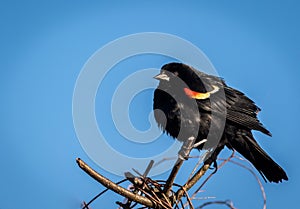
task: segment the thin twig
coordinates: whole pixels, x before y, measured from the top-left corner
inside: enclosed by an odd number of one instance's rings
[[[198,199],[194,197],[199,193],[199,192],[202,188],[215,173],[213,172],[214,173],[210,173],[209,175],[202,183],[195,191],[192,195],[191,198],[193,200]],[[221,163],[218,167],[219,170],[221,168],[234,157],[235,151],[233,151],[231,155]],[[185,207],[189,204],[187,203],[185,203],[184,206]]]
[[[83,209],[91,209],[85,201],[83,201]]]
[[[194,174],[200,165],[200,164],[204,161],[199,159],[197,163],[194,167],[192,171],[189,176],[188,180],[191,179],[191,178]]]
[[[214,204],[222,204],[227,206],[231,209],[237,209],[232,205],[234,204],[230,201],[210,201],[212,202],[207,202],[197,207],[196,209],[201,209],[205,207],[206,206]]]
[[[163,192],[164,193],[168,195],[169,195],[169,193],[172,187],[176,176],[178,172],[184,161],[185,160],[178,159],[174,166],[175,167],[173,167],[168,179],[167,179]]]
[[[214,196],[209,196],[205,197],[194,197],[193,200],[203,200],[212,199],[216,199],[216,197]]]
[[[157,204],[154,204],[160,208],[172,209],[172,205],[168,197],[167,198],[163,192],[162,194],[162,185],[158,184],[157,182],[152,180],[149,178],[141,176],[141,178],[135,176],[129,172],[127,172],[126,171],[125,176],[134,186],[134,193],[139,192],[144,195],[153,202]],[[159,197],[154,189],[155,188],[156,188],[163,197],[164,198]]]
[[[209,169],[210,165],[211,164],[204,164],[194,175],[184,186],[177,191],[176,196],[177,201],[181,199],[184,194],[184,191],[187,191],[194,186],[197,182],[206,172]]]
[[[107,188],[127,198],[146,206],[147,207],[156,208],[156,205],[149,199],[140,195],[132,193],[132,192],[116,184],[105,177],[98,173],[90,167],[83,161],[79,158],[76,159],[76,160],[79,167],[94,179]]]
[[[84,202],[84,207],[81,209],[89,209],[89,207],[88,206],[94,201],[106,192],[109,190],[107,189],[105,189],[102,191],[93,198],[87,203]],[[120,181],[115,184],[118,184],[122,183],[128,180],[126,179],[124,179]]]
[[[179,158],[176,156],[172,157],[166,157],[161,159],[161,160],[154,163],[153,167],[156,167],[161,164],[165,162],[166,161],[175,160]],[[195,158],[199,158],[199,155],[195,155],[197,156],[189,156],[188,159]]]
[[[251,168],[241,163],[240,163],[232,160],[228,161],[243,168],[249,171],[255,178],[258,183],[262,194],[263,200],[263,209],[266,209],[266,203],[267,199],[266,194],[264,190],[264,188],[259,178]],[[245,160],[243,159],[237,158],[237,159],[241,160]],[[250,164],[248,161],[247,162]],[[222,160],[221,158],[220,160]]]
[[[202,188],[207,182],[215,173],[211,173],[203,182],[197,189],[193,194],[191,198],[191,200],[192,198],[193,200],[196,195]],[[233,151],[231,155],[221,163],[218,167],[219,170],[221,168],[234,157],[235,151]]]
[[[193,205],[189,196],[186,190],[183,188],[185,194],[187,199],[188,204],[190,205],[190,209],[194,209]]]
[[[144,173],[143,172],[143,177],[147,177],[154,164],[154,160],[151,160],[148,165]]]

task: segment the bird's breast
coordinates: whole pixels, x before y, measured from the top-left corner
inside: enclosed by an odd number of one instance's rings
[[[193,107],[183,102],[177,101],[176,102],[174,98],[167,94],[156,90],[154,97],[154,115],[159,127],[173,137],[178,139],[179,141],[183,141],[192,136],[196,137],[197,139],[204,138],[207,136],[210,124],[210,114],[206,113],[201,113],[197,106]]]

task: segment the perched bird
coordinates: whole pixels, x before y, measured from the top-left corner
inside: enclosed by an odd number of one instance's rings
[[[200,144],[196,149],[215,148],[213,154],[207,159],[207,163],[211,163],[215,162],[219,153],[225,146],[238,152],[253,164],[265,180],[278,183],[284,180],[288,180],[286,173],[259,145],[254,138],[251,131],[257,130],[267,135],[271,136],[271,134],[260,122],[257,117],[260,108],[255,105],[255,103],[241,92],[226,85],[224,80],[216,76],[206,74],[197,70],[190,66],[180,63],[169,63],[162,67],[160,73],[153,78],[159,80],[159,84],[154,93],[154,101],[153,106],[155,119],[159,126],[168,134],[180,141],[184,141],[191,137],[195,137],[195,144],[203,140],[207,139],[206,144]]]

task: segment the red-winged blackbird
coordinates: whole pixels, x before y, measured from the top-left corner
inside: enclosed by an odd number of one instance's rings
[[[226,85],[225,81],[221,78],[203,73],[187,65],[180,63],[170,63],[163,66],[159,75],[153,77],[160,81],[158,86],[154,93],[154,102],[153,106],[155,118],[159,126],[168,134],[180,141],[184,141],[191,137],[195,137],[195,143],[207,139],[206,144],[199,145],[196,149],[210,148],[214,147],[215,149],[212,155],[206,161],[209,163],[215,162],[219,153],[226,145],[229,149],[236,150],[252,163],[265,180],[265,177],[268,181],[277,183],[288,179],[284,170],[261,148],[252,135],[251,130],[257,130],[270,136],[271,134],[260,122],[257,118],[257,115],[260,110],[251,99],[247,97],[241,92]],[[210,128],[214,125],[215,129]]]

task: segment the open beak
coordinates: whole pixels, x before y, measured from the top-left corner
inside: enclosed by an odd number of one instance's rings
[[[162,72],[162,73],[159,74],[153,77],[154,79],[161,80],[169,81],[170,79],[170,77],[166,74]]]

